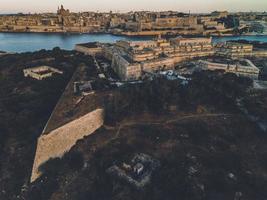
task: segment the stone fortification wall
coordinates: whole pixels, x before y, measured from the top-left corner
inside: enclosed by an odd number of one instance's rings
[[[97,109],[93,111],[60,127],[48,133],[43,134],[39,137],[37,145],[36,153],[33,166],[31,178],[31,182],[35,181],[41,174],[38,169],[40,166],[51,158],[61,157],[67,152],[76,144],[77,140],[81,139],[86,136],[90,135],[103,125],[104,121],[104,109]]]

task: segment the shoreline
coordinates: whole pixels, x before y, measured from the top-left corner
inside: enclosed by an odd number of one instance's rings
[[[150,40],[155,37],[149,36],[126,36],[115,34],[103,32],[91,33],[68,33],[42,32],[43,33],[37,32],[0,32],[0,50],[4,51],[8,53],[21,53],[38,51],[42,49],[48,50],[52,50],[55,46],[65,50],[73,50],[76,44],[80,43],[93,42],[113,43],[118,40],[135,40],[133,41]],[[218,36],[211,36],[214,44],[231,40],[239,40],[258,41],[261,43],[267,42],[267,35],[243,35],[232,36],[234,35]],[[202,37],[204,36],[198,35],[186,35],[185,37]],[[167,36],[166,38],[175,37],[173,36]]]
[[[158,35],[159,34],[152,34],[154,33],[146,34],[142,34],[138,32],[130,32],[130,34],[120,33],[115,33],[107,31],[99,32],[72,32],[56,31],[52,32],[40,31],[0,31],[0,33],[7,33],[26,34],[24,33],[31,34],[47,34],[72,35],[102,35],[104,34],[116,36],[120,36],[132,38],[135,37],[154,37]],[[207,35],[199,34],[177,34],[179,33],[171,35],[166,34],[162,34],[162,36],[167,37],[183,36],[184,37],[215,37],[219,38],[228,37],[233,37],[252,36],[260,36],[258,37],[264,36],[262,37],[267,36],[267,33],[261,34],[255,34],[247,33],[238,35],[234,34],[211,34]]]

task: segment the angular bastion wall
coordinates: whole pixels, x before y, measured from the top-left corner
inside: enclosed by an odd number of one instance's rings
[[[42,134],[38,139],[36,152],[33,166],[31,178],[31,182],[35,181],[41,174],[38,168],[47,161],[52,158],[62,157],[66,153],[76,144],[77,140],[81,139],[86,136],[90,135],[103,125],[104,121],[104,109],[97,109],[93,111],[64,125],[54,130],[49,133]]]

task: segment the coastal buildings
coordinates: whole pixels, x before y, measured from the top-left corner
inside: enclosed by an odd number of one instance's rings
[[[102,13],[96,12],[82,12],[76,13],[64,8],[62,4],[55,13],[26,14],[0,15],[0,32],[56,32],[101,33],[105,32],[116,34],[132,36],[139,36],[150,35],[154,36],[159,34],[164,35],[230,35],[251,32],[256,32],[262,34],[266,33],[266,13],[229,13],[226,11],[216,11],[209,14],[197,14],[183,13],[172,11],[157,12],[145,11],[140,11],[124,13],[120,13],[106,12]]]
[[[140,11],[124,13],[117,13],[109,12],[105,13],[93,12],[84,12],[74,13],[62,5],[58,8],[56,13],[28,14],[6,15],[0,15],[0,31],[9,32],[50,32],[95,33],[105,32],[116,34],[132,36],[157,35],[217,35],[233,33],[233,28],[236,28],[236,24],[229,23],[230,20],[228,12],[214,12],[210,14],[198,14],[182,13],[173,11],[163,12]]]
[[[179,63],[197,58],[210,59],[206,61],[203,60],[198,63],[203,69],[216,70],[223,70],[226,72],[234,73],[240,76],[246,76],[254,79],[258,78],[260,71],[248,58],[261,56],[266,58],[267,52],[263,50],[253,49],[253,45],[234,42],[221,43],[213,46],[211,38],[206,38],[202,37],[196,38],[187,38],[179,37],[167,39],[164,39],[159,36],[153,40],[139,41],[118,41],[114,44],[96,43],[77,44],[75,48],[77,51],[94,56],[102,56],[111,61],[111,66],[121,80],[127,81],[132,80],[137,80],[141,78],[146,74],[174,69]],[[216,60],[209,60],[213,58]]]
[[[150,72],[154,72],[160,70],[165,70],[172,69],[180,62],[192,58],[213,55],[214,53],[210,38],[193,38],[189,39],[181,38],[176,38],[169,40],[158,38],[156,40],[131,42],[129,41],[119,41],[114,45],[115,53],[112,60],[112,66],[115,72],[119,75],[121,79],[126,80],[137,79],[141,77],[143,73]]]
[[[168,40],[159,37],[154,40],[140,41],[117,41],[114,45],[106,44],[94,43],[80,44],[76,45],[75,49],[83,53],[91,55],[101,54],[112,62],[111,66],[114,70],[119,76],[123,80],[133,80],[138,79],[145,73],[150,72],[154,72],[160,70],[164,70],[173,69],[176,65],[178,63],[185,60],[197,57],[210,56],[214,54],[214,51],[211,42],[211,38],[175,38]]]
[[[81,33],[88,32],[102,32],[105,28],[109,22],[109,17],[103,13],[101,14],[87,12],[79,13],[74,13],[67,9],[65,9],[62,4],[61,7],[57,9],[57,13],[28,14],[8,15],[4,15],[0,16],[0,31],[5,32],[77,32]]]

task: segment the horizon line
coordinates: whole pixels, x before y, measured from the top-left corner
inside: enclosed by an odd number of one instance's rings
[[[174,12],[186,14],[209,14],[217,11],[222,12],[226,11],[230,13],[267,13],[267,11],[263,11],[249,10],[250,11],[244,10],[236,11],[232,11],[216,9],[214,10],[207,11],[201,12],[191,12],[190,10],[186,11],[172,10],[130,10],[126,11],[114,10],[101,10],[103,11],[97,10],[88,10],[74,11],[70,11],[70,13],[84,13],[88,12],[97,13],[109,13],[111,12],[115,14],[121,14],[135,12]],[[40,12],[32,11],[6,11],[1,12],[0,10],[0,15],[4,15],[21,14],[57,14],[57,12],[55,11],[38,11]]]

